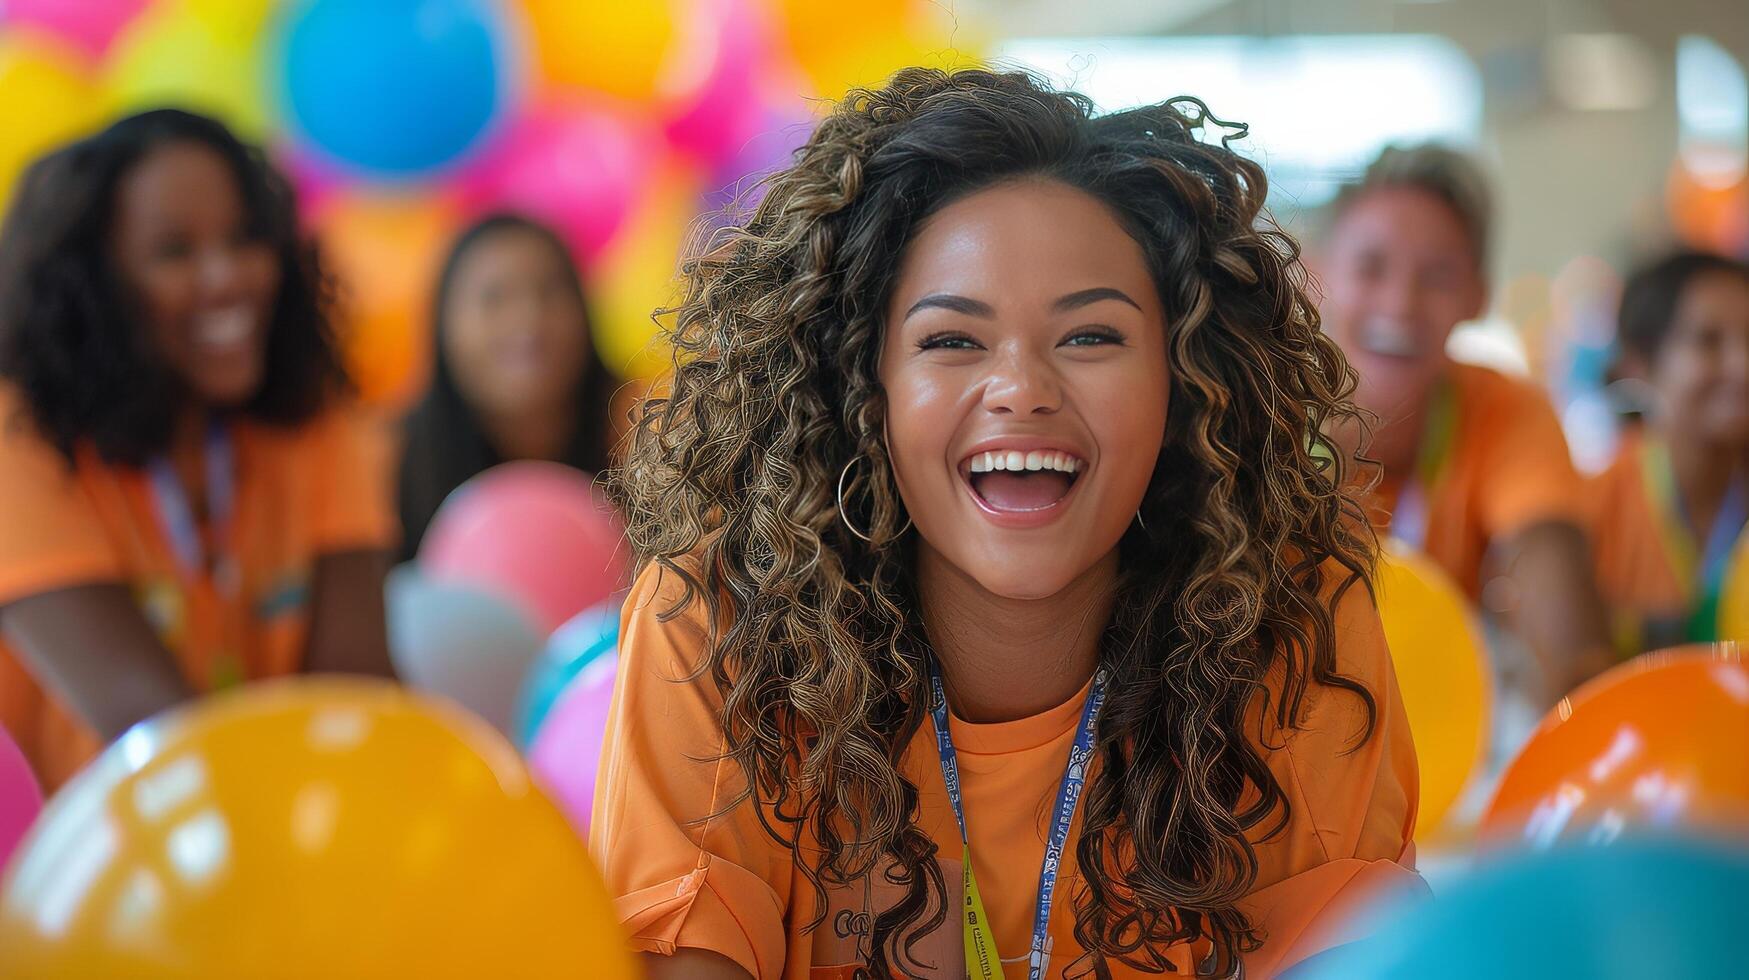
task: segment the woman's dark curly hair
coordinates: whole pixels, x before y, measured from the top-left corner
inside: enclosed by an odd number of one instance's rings
[[[1337,672],[1333,605],[1370,572],[1374,543],[1323,428],[1353,418],[1353,371],[1320,329],[1295,244],[1265,217],[1262,169],[1225,146],[1242,128],[1213,119],[1201,102],[1186,98],[1098,117],[1085,97],[1053,91],[1027,74],[906,69],[881,90],[854,92],[825,120],[747,220],[690,263],[672,332],[677,354],[670,392],[647,403],[614,484],[640,558],[678,574],[726,625],[712,633],[706,670],[723,693],[727,753],[742,765],[763,822],[819,888],[879,873],[907,889],[904,901],[877,916],[867,966],[882,977],[911,961],[911,941],[946,921],[936,846],[917,823],[919,791],[900,771],[901,756],[927,717],[924,664],[930,653],[914,582],[914,547],[883,443],[884,394],[876,372],[888,299],[904,249],[922,221],[956,198],[1013,178],[1058,180],[1104,201],[1142,248],[1164,304],[1173,393],[1167,439],[1137,522],[1121,543],[1120,593],[1100,653],[1113,678],[1096,737],[1100,764],[1083,800],[1075,932],[1094,974],[1108,976],[1111,961],[1163,972],[1167,946],[1200,939],[1213,948],[1205,966],[1227,975],[1261,938],[1236,906],[1258,875],[1254,843],[1287,823],[1287,797],[1267,766],[1257,725],[1293,728],[1310,683],[1342,688],[1366,703],[1369,739],[1377,710],[1368,690]],[[853,457],[873,462],[845,492],[850,519],[876,542],[859,541],[838,520],[836,478]],[[1215,128],[1231,131],[1216,144],[1198,138]]]
[[[306,421],[349,384],[335,344],[328,314],[330,291],[313,248],[298,235],[292,189],[256,149],[246,146],[218,121],[179,110],[163,109],[136,114],[40,158],[24,173],[0,234],[0,376],[20,388],[30,417],[42,434],[70,456],[78,442],[88,439],[105,461],[136,466],[168,448],[184,387],[157,354],[137,313],[138,305],[111,258],[110,240],[119,185],[144,158],[165,145],[196,143],[217,153],[234,173],[246,211],[247,233],[274,246],[281,280],[266,343],[266,371],[260,387],[241,413],[268,424],[291,425]]]

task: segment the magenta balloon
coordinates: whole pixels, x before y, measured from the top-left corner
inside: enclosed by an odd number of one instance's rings
[[[513,209],[553,224],[585,263],[595,257],[622,227],[654,169],[657,138],[623,115],[588,107],[547,107],[527,112],[511,124],[458,179],[457,187],[465,203],[474,210]]]
[[[751,4],[741,0],[725,0],[700,12],[700,16],[715,18],[714,45],[708,66],[699,73],[699,83],[678,99],[665,127],[670,144],[698,159],[714,170],[738,154],[747,140],[758,134],[766,115],[761,94],[761,66],[770,60],[765,53],[770,49],[768,25]]]
[[[419,551],[418,565],[430,580],[476,584],[520,606],[544,635],[623,588],[627,577],[625,544],[620,521],[586,474],[556,463],[521,461],[498,466],[470,480],[450,496],[436,514]]]
[[[4,727],[0,727],[0,869],[36,818],[42,807],[43,799],[39,785],[26,759]]]
[[[0,5],[0,29],[14,25],[29,25],[55,35],[95,57],[101,57],[114,39],[147,5],[147,0],[4,0]]]
[[[555,704],[533,740],[529,752],[530,767],[582,836],[588,835],[596,776],[607,724],[617,666],[617,656],[609,654],[588,665],[566,689]]]

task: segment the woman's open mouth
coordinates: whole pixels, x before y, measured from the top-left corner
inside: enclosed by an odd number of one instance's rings
[[[1087,468],[1087,462],[1071,452],[1058,449],[1026,450],[998,448],[974,453],[962,462],[960,469],[974,500],[984,512],[1007,526],[1032,526],[1048,521],[1069,496]]]

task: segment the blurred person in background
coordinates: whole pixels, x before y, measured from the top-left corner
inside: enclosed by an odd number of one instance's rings
[[[168,108],[136,115],[46,156],[27,171],[0,235],[0,660],[0,717],[52,788],[133,723],[198,694],[270,675],[327,670],[389,675],[380,584],[395,531],[381,439],[349,405],[349,384],[334,344],[316,254],[298,239],[290,188],[255,151],[213,120]]]
[[[1481,316],[1487,306],[1490,194],[1483,174],[1470,159],[1450,149],[1429,145],[1385,150],[1332,204],[1325,233],[1312,258],[1323,288],[1323,326],[1342,347],[1359,376],[1355,402],[1377,420],[1365,446],[1359,426],[1348,425],[1333,433],[1344,449],[1376,461],[1382,469],[1372,500],[1375,525],[1442,565],[1475,602],[1496,567],[1516,586],[1508,623],[1539,661],[1542,690],[1524,691],[1535,704],[1548,704],[1609,663],[1609,640],[1580,509],[1582,486],[1549,399],[1529,383],[1447,357],[1446,343],[1456,325]]]
[[[1639,270],[1625,284],[1618,317],[1616,376],[1643,381],[1651,401],[1643,424],[1627,435],[1613,464],[1593,481],[1597,575],[1613,615],[1618,648],[1624,655],[1719,638],[1718,605],[1732,556],[1749,516],[1749,266],[1717,255],[1681,251]]]
[[[608,466],[614,380],[592,344],[585,292],[571,252],[552,229],[523,217],[500,213],[481,219],[459,235],[444,264],[434,302],[434,362],[430,389],[407,419],[399,476],[399,506],[403,532],[403,558],[412,559],[436,511],[451,492],[472,477],[502,462],[527,459],[556,461],[593,474]]]

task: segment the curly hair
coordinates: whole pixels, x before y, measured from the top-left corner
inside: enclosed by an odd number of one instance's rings
[[[867,966],[878,977],[909,960],[913,941],[946,920],[936,846],[917,824],[919,791],[900,771],[902,753],[927,717],[925,636],[913,572],[915,549],[883,444],[884,395],[877,373],[886,305],[902,253],[921,221],[955,199],[1016,177],[1055,179],[1104,201],[1141,247],[1167,313],[1167,355],[1174,388],[1166,442],[1143,503],[1146,530],[1133,523],[1120,545],[1119,595],[1100,650],[1112,679],[1095,740],[1099,764],[1083,801],[1075,933],[1099,977],[1113,960],[1155,972],[1167,969],[1166,947],[1207,939],[1216,974],[1231,974],[1261,938],[1236,906],[1258,874],[1252,839],[1280,832],[1289,806],[1246,722],[1294,727],[1310,682],[1345,689],[1365,702],[1369,739],[1377,716],[1371,693],[1336,670],[1333,604],[1371,572],[1375,544],[1324,427],[1353,417],[1353,371],[1320,329],[1295,244],[1264,215],[1265,174],[1226,145],[1245,128],[1220,121],[1189,97],[1098,117],[1082,95],[1054,91],[1028,74],[904,69],[882,90],[855,90],[824,120],[750,216],[685,265],[685,292],[669,323],[677,358],[669,392],[646,403],[612,483],[640,559],[679,574],[717,622],[702,671],[722,690],[726,754],[740,764],[766,830],[791,849],[816,890],[880,872],[906,896],[876,917]],[[839,471],[856,456],[872,462],[846,490],[845,508],[874,541],[862,542],[840,523],[836,495]],[[1228,131],[1217,144],[1198,139],[1215,128]]]
[[[332,293],[313,246],[298,237],[292,189],[256,149],[246,146],[218,121],[175,109],[159,109],[121,119],[99,133],[51,152],[27,168],[0,233],[0,376],[18,386],[37,429],[69,457],[80,440],[90,440],[103,460],[137,466],[169,447],[182,387],[148,340],[129,289],[112,260],[109,244],[119,185],[150,153],[169,144],[194,143],[215,151],[235,176],[244,203],[248,233],[274,246],[281,280],[266,341],[266,374],[242,413],[265,423],[287,426],[305,421],[349,386],[328,319]]]

